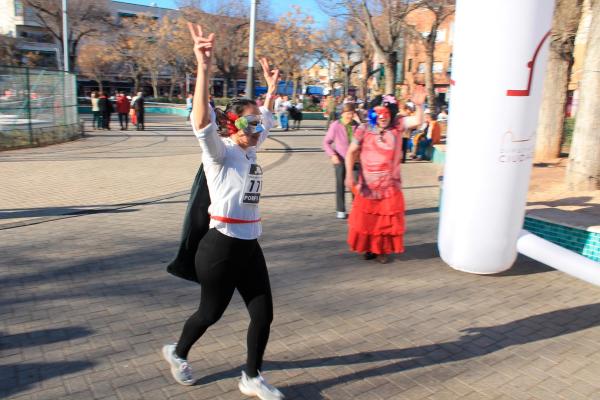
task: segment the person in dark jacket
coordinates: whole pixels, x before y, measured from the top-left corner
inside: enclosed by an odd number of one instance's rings
[[[143,94],[142,92],[138,92],[136,97],[132,105],[135,110],[136,114],[137,124],[137,130],[144,130],[144,99]]]
[[[110,100],[109,100],[104,92],[100,92],[98,103],[99,110],[102,116],[102,128],[105,129],[110,130],[110,122],[111,114],[114,110],[113,106]]]
[[[128,128],[129,115],[130,105],[129,99],[125,95],[123,92],[120,92],[117,97],[116,102],[116,106],[121,130],[127,130]]]

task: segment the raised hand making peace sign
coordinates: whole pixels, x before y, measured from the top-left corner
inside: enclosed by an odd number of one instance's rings
[[[269,66],[269,61],[264,57],[259,60],[262,68],[264,77],[266,82],[269,89],[268,93],[272,94],[276,91],[280,76],[280,73],[279,69],[275,69],[271,70]]]
[[[201,26],[197,24],[188,23],[188,27],[190,31],[194,44],[193,50],[199,67],[201,67],[205,70],[209,68],[212,60],[213,51],[215,38],[215,34],[213,33],[205,37]]]

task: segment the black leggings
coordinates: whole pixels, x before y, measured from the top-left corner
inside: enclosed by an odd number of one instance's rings
[[[118,117],[121,128],[122,129],[127,129],[128,127],[129,116],[128,113],[118,113]]]
[[[236,288],[244,300],[250,316],[250,322],[247,335],[247,346],[248,350],[246,372],[251,377],[256,377],[262,366],[263,355],[268,341],[273,314],[272,297],[266,263],[260,246],[257,240],[245,240],[229,237],[211,228],[200,242],[195,261],[196,272],[201,286],[201,297],[199,309],[186,321],[175,351],[177,356],[187,360],[189,350],[208,328],[219,320],[227,307]]]

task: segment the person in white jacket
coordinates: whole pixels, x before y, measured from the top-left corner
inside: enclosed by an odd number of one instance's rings
[[[185,323],[178,342],[163,346],[163,355],[170,365],[172,374],[178,383],[191,385],[195,383],[187,358],[189,350],[211,325],[218,321],[227,307],[235,290],[239,292],[247,307],[250,317],[247,339],[247,362],[238,385],[242,393],[265,400],[278,400],[283,398],[283,394],[264,379],[260,372],[273,316],[273,304],[267,268],[261,247],[257,240],[261,233],[259,206],[262,187],[262,170],[257,161],[257,149],[267,137],[273,123],[272,102],[279,78],[279,69],[270,70],[267,59],[260,60],[268,87],[265,103],[260,109],[252,99],[233,99],[224,112],[212,109],[209,104],[209,84],[215,35],[204,36],[200,25],[188,24],[194,43],[194,51],[198,64],[196,85],[191,116],[192,127],[202,149],[202,157],[211,200],[209,211],[211,217],[210,228],[199,244],[195,261],[196,273],[202,289],[199,308]]]

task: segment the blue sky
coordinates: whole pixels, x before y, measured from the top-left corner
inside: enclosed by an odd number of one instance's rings
[[[305,13],[312,15],[318,25],[325,25],[328,19],[328,16],[322,12],[317,3],[317,0],[294,0],[292,1],[270,0],[270,6],[277,16],[281,15],[291,9],[291,5],[294,4],[299,5]],[[137,4],[149,5],[155,2],[157,6],[171,8],[176,8],[176,0],[120,0]]]

